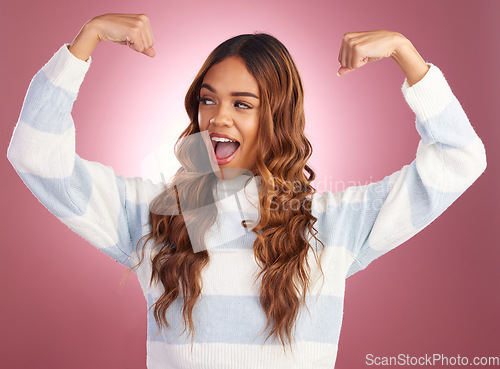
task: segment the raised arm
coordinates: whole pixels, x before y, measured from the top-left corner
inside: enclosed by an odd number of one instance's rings
[[[406,77],[409,87],[421,80],[428,71],[429,67],[410,41],[400,33],[391,31],[381,30],[376,31],[358,32],[351,32],[344,34],[338,60],[341,65],[337,73],[340,76],[344,75],[367,64],[369,62],[376,61],[386,57],[390,57],[397,62]]]
[[[341,192],[333,194],[327,191],[314,197],[313,205],[322,219],[319,231],[328,244],[341,246],[347,249],[345,271],[347,277],[363,269],[375,259],[404,242],[427,226],[441,214],[470,187],[486,168],[486,155],[484,145],[472,127],[462,107],[454,95],[443,74],[437,66],[424,62],[408,41],[401,41],[399,34],[387,31],[372,31],[345,34],[339,58],[341,65],[338,74],[343,75],[371,61],[392,56],[407,77],[402,86],[403,97],[416,115],[416,128],[421,137],[414,160],[400,170],[385,177],[382,181],[363,186],[351,187]]]
[[[99,249],[126,266],[131,267],[130,258],[137,242],[133,236],[148,220],[148,202],[162,187],[140,177],[128,178],[115,174],[112,168],[99,163],[85,160],[75,153],[75,128],[71,111],[81,85],[92,61],[90,54],[103,38],[101,28],[105,23],[109,29],[126,29],[119,24],[130,24],[132,16],[105,15],[88,22],[82,29],[71,45],[65,43],[36,74],[30,84],[7,153],[8,159],[25,184],[45,207],[70,228]],[[137,52],[145,48],[132,40]],[[153,48],[149,47],[148,53],[152,55]],[[133,31],[134,38],[141,34]],[[137,17],[144,28],[144,21]]]

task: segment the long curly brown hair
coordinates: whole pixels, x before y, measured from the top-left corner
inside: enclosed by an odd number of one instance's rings
[[[154,304],[154,317],[159,327],[169,327],[165,314],[170,305],[182,294],[184,300],[183,317],[185,326],[189,325],[189,334],[194,334],[192,311],[202,289],[201,271],[209,263],[209,255],[206,249],[200,252],[193,252],[192,240],[204,246],[204,233],[214,224],[217,214],[213,207],[189,220],[198,231],[195,239],[189,237],[186,227],[187,217],[180,205],[194,209],[200,209],[200,202],[213,200],[212,189],[217,179],[213,173],[199,174],[196,163],[204,158],[193,158],[189,146],[189,141],[183,139],[199,132],[198,117],[198,97],[205,74],[214,65],[231,56],[240,56],[259,85],[261,100],[259,123],[259,144],[256,162],[256,174],[260,175],[261,185],[259,195],[260,221],[252,230],[257,236],[253,246],[255,260],[261,269],[256,279],[261,278],[260,303],[267,317],[266,329],[272,327],[266,339],[273,335],[279,339],[285,349],[285,341],[291,345],[293,327],[301,305],[305,305],[306,291],[310,289],[310,267],[307,259],[308,251],[312,250],[317,260],[316,250],[308,243],[313,238],[322,243],[316,236],[317,231],[313,227],[317,220],[311,213],[311,196],[315,191],[311,184],[315,177],[314,171],[306,164],[312,153],[312,145],[304,134],[305,122],[302,81],[294,61],[285,46],[274,37],[266,33],[255,33],[238,35],[225,41],[212,51],[192,83],[185,97],[185,108],[191,122],[176,141],[175,153],[182,166],[162,193],[154,199],[149,209],[151,232],[140,238],[154,241],[151,257],[152,269],[150,284],[161,282],[165,290]],[[131,269],[136,268],[144,261],[144,247],[139,263]]]

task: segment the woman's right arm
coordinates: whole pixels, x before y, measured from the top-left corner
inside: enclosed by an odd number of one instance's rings
[[[93,23],[90,21],[85,24],[80,31],[73,41],[68,47],[69,50],[74,56],[83,61],[88,61],[93,51],[100,41],[98,37],[98,33]]]
[[[126,45],[135,51],[143,53],[148,56],[154,57],[156,53],[153,47],[154,43],[154,38],[148,17],[144,14],[132,14],[108,13],[93,18],[84,25],[69,47],[70,52],[81,60],[87,61],[95,48],[101,41],[110,41],[122,45]]]
[[[25,184],[44,206],[71,229],[102,251],[124,265],[131,267],[130,259],[138,239],[142,234],[142,228],[148,221],[148,202],[163,188],[162,184],[155,184],[140,177],[128,178],[115,174],[113,169],[100,163],[85,160],[75,153],[75,128],[71,111],[81,85],[92,61],[90,54],[98,43],[103,40],[99,34],[103,30],[95,27],[105,24],[112,25],[116,35],[121,30],[116,27],[120,15],[112,15],[112,22],[106,23],[106,19],[97,17],[99,24],[87,22],[71,45],[65,43],[38,72],[32,79],[24,100],[19,119],[14,130],[7,153],[8,159]],[[130,23],[130,14],[120,20]]]

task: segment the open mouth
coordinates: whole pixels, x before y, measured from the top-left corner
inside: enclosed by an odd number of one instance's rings
[[[212,137],[211,140],[214,151],[217,159],[219,160],[223,159],[227,159],[232,156],[238,149],[241,144],[237,141],[226,138],[220,137]]]

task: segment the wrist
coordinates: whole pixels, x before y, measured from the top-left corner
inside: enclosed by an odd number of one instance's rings
[[[401,59],[413,51],[414,48],[412,44],[409,39],[408,39],[401,34],[398,33],[395,37],[394,46],[393,50],[390,56],[393,60],[395,60],[398,65],[401,63]]]
[[[391,56],[392,59],[397,63],[407,79],[408,84],[411,86],[421,80],[427,72],[429,68],[427,64],[410,41],[403,36],[398,42]]]
[[[72,42],[68,49],[74,56],[84,61],[88,61],[91,54],[100,41],[98,37],[98,33],[93,23],[89,21],[82,27],[78,34]]]

